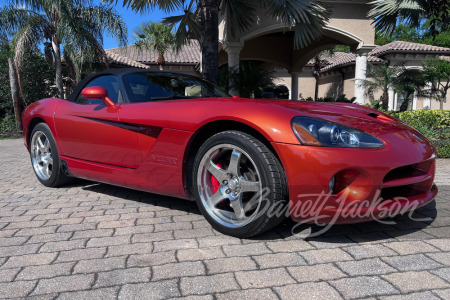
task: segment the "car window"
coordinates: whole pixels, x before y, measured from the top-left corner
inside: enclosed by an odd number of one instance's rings
[[[196,98],[219,97],[230,97],[230,96],[209,82],[190,76],[178,74],[150,72],[141,72],[137,73],[131,73],[123,76],[124,83],[128,93],[131,102],[141,102],[176,99]]]
[[[89,87],[96,86],[100,86],[105,88],[108,93],[108,97],[116,103],[122,102],[122,97],[121,93],[119,89],[119,84],[116,76],[112,75],[106,75],[95,78],[85,85],[84,88]],[[81,91],[76,100],[77,103],[84,104],[100,104],[104,102],[100,99],[96,100],[92,100],[84,99],[81,95]]]

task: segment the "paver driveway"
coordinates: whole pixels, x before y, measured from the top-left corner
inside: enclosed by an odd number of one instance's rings
[[[43,187],[34,176],[27,153],[20,140],[2,140],[0,144],[0,298],[33,297],[47,299],[57,298],[84,299],[134,299],[173,298],[190,296],[194,299],[326,299],[353,298],[410,299],[450,299],[450,160],[438,160],[437,179],[440,192],[437,201],[418,210],[415,217],[432,217],[428,222],[412,221],[404,217],[396,217],[396,225],[384,225],[376,222],[354,225],[335,226],[323,236],[303,240],[304,234],[291,234],[292,223],[288,221],[271,231],[254,239],[243,240],[226,236],[214,231],[198,212],[195,203],[96,183],[84,182],[64,188],[52,189]],[[306,232],[315,228],[304,226]]]

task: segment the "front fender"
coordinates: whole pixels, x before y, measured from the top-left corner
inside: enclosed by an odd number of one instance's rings
[[[24,111],[22,115],[24,143],[29,152],[29,143],[31,132],[34,126],[39,123],[44,122],[48,125],[54,137],[59,151],[61,151],[61,148],[59,144],[59,140],[56,133],[54,120],[54,116],[56,108],[62,101],[67,101],[62,99],[54,98],[46,98],[33,103],[28,106]]]

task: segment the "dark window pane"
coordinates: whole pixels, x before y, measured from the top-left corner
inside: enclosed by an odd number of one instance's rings
[[[100,86],[106,89],[108,93],[108,97],[118,104],[119,96],[119,84],[116,76],[112,75],[106,75],[95,78],[88,83],[84,88],[89,87],[96,86]],[[104,102],[100,99],[96,100],[90,100],[82,98],[80,93],[77,98],[75,102],[82,104],[101,104]]]
[[[123,76],[125,86],[130,96],[130,102],[141,102],[178,99],[215,97],[230,97],[229,95],[222,91],[217,87],[210,83],[192,76],[178,74],[150,72],[142,72],[138,73],[131,73]]]

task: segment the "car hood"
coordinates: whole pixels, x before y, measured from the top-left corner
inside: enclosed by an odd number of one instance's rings
[[[390,133],[407,130],[411,130],[411,127],[391,116],[371,108],[357,104],[345,103],[323,103],[304,101],[271,100],[272,104],[286,108],[295,112],[299,116],[305,116],[323,119],[362,130],[370,134],[377,136]]]

